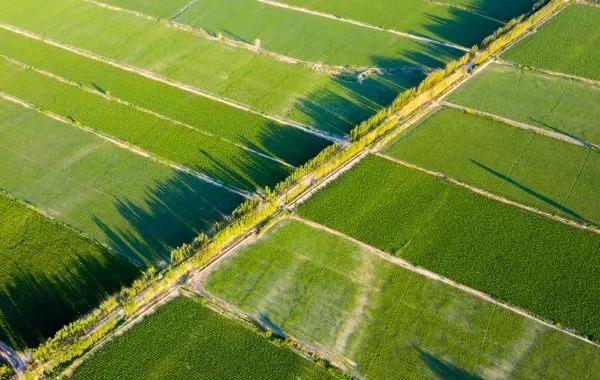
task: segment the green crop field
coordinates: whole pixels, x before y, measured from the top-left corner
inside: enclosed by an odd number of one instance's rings
[[[600,144],[600,129],[596,127],[596,120],[600,120],[600,108],[596,106],[600,103],[600,87],[591,85],[578,81],[544,74],[528,70],[524,70],[510,66],[493,64],[489,66],[480,74],[458,89],[449,96],[448,100],[455,103],[498,115],[535,126],[562,133],[581,139],[587,140],[593,143]]]
[[[365,119],[383,106],[388,105],[400,90],[416,85],[423,77],[423,73],[411,71],[407,74],[402,71],[390,76],[376,76],[359,83],[355,78],[331,77],[303,66],[286,63],[239,48],[235,48],[156,22],[127,13],[112,10],[79,0],[67,0],[49,3],[41,0],[11,1],[0,4],[0,21],[34,33],[42,34],[59,42],[69,44],[124,64],[129,64],[246,104],[259,111],[287,117],[338,134],[346,133],[356,123]],[[433,59],[425,50],[411,55],[410,64],[415,66]],[[444,60],[438,60],[438,65],[442,65]]]
[[[264,338],[236,321],[224,317],[208,309],[195,300],[183,297],[179,297],[158,309],[155,313],[97,352],[77,370],[73,378],[77,380],[111,378],[117,373],[120,379],[186,379],[195,378],[218,379],[229,379],[252,378],[256,379],[329,378],[328,374],[318,367],[287,349],[273,345]]]
[[[532,0],[517,1],[505,0],[500,1],[472,0],[456,0],[446,1],[447,5],[422,0],[412,0],[404,1],[400,4],[394,0],[380,0],[376,2],[365,0],[350,1],[338,0],[282,0],[281,2],[367,23],[374,25],[450,42],[469,47],[479,42],[485,37],[501,26],[503,22],[531,10],[536,1]]]
[[[42,42],[0,29],[0,53],[6,56],[37,68],[47,71],[84,86],[106,93],[165,116],[192,126],[197,129],[224,138],[295,165],[301,165],[325,147],[326,141],[298,129],[272,122],[267,119],[159,82],[148,79],[138,74],[125,71],[104,63],[92,60]]]
[[[35,205],[54,217],[75,227],[138,262],[157,264],[168,257],[170,249],[194,238],[198,232],[208,229],[214,221],[219,221],[242,201],[240,196],[202,181],[190,175],[179,173],[170,168],[119,148],[92,135],[48,118],[38,113],[4,101],[0,102],[0,188],[19,198]]]
[[[444,173],[452,177],[519,202],[581,221],[600,226],[600,208],[598,202],[600,183],[600,154],[592,149],[588,149],[501,123],[487,118],[445,108],[435,112],[418,126],[400,136],[385,149],[385,154],[420,166],[427,169]]]
[[[577,4],[571,4],[559,14],[540,27],[538,31],[504,53],[503,58],[525,65],[575,75],[594,80],[600,81],[600,33],[597,22],[600,18],[600,8],[596,6]]]
[[[257,316],[273,327],[353,363],[360,376],[373,379],[395,378],[400,374],[405,378],[486,378],[495,377],[540,378],[555,377],[584,378],[600,367],[600,349],[545,327],[538,323],[390,263],[349,241],[297,221],[286,221],[281,223],[255,244],[243,248],[220,264],[204,280],[203,289]]]
[[[600,235],[583,231],[486,198],[428,175],[378,157],[369,157],[299,207],[299,211],[302,215],[416,264],[524,308],[544,317],[575,329],[584,334],[596,337],[600,336],[600,320],[597,310],[600,293],[595,285],[600,274]]]
[[[138,0],[103,0],[104,3],[132,10],[149,14],[162,19],[170,19],[176,15],[181,10],[190,3],[190,0],[171,0],[167,1],[161,0],[146,0],[142,1]]]
[[[129,106],[105,99],[98,95],[64,83],[0,59],[0,68],[7,74],[0,79],[0,90],[17,97],[40,108],[74,120],[87,127],[117,138],[142,149],[162,159],[181,164],[206,174],[226,184],[251,190],[260,186],[271,185],[286,177],[290,170],[280,163],[244,150],[236,146],[205,135],[195,130],[162,119]]]
[[[29,208],[0,193],[0,340],[17,348],[22,348],[36,344],[82,313],[91,310],[103,298],[131,280],[138,270],[128,261],[75,232],[41,215]]]

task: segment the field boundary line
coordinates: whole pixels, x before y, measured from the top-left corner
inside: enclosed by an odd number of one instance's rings
[[[215,33],[200,27],[190,25],[179,22],[175,19],[178,17],[200,0],[194,0],[183,8],[177,15],[167,19],[162,19],[143,12],[125,8],[110,4],[97,0],[81,0],[87,3],[116,12],[120,12],[130,14],[151,21],[160,23],[164,26],[186,32],[198,37],[249,51],[255,54],[265,56],[284,63],[295,65],[301,65],[311,70],[330,75],[339,75],[345,73],[356,75],[359,73],[371,70],[385,71],[384,69],[375,67],[359,67],[339,65],[334,65],[305,60],[262,48],[253,44],[244,41],[231,38],[226,36],[221,33]]]
[[[479,16],[486,19],[497,23],[501,25],[505,25],[506,21],[499,19],[493,17],[485,14],[474,9],[459,5],[446,3],[442,1],[430,0],[424,0],[431,4],[443,7],[453,8],[456,9]]]
[[[580,223],[572,219],[555,214],[511,200],[503,196],[498,195],[483,189],[471,185],[449,176],[444,173],[426,169],[412,163],[377,152],[372,152],[374,155],[414,170],[422,172],[438,178],[453,185],[467,189],[474,193],[495,201],[519,208],[537,215],[543,217],[589,232],[600,234],[600,228]]]
[[[184,13],[190,8],[200,1],[201,0],[193,0],[191,1],[180,9],[172,16],[169,19],[172,21]]]
[[[414,35],[414,34],[403,32],[397,30],[384,28],[363,22],[351,19],[339,17],[331,14],[293,5],[282,3],[278,1],[268,0],[257,0],[258,2],[272,6],[291,10],[325,18],[358,26],[370,29],[389,33],[417,41],[430,43],[465,52],[469,52],[469,49],[463,46],[449,42],[445,42],[427,37]]]
[[[600,81],[566,73],[544,69],[536,66],[527,66],[511,61],[505,60],[499,57],[498,57],[493,60],[493,62],[499,65],[504,65],[514,67],[526,71],[536,72],[541,74],[568,79],[588,84],[596,87],[600,87]]]
[[[241,103],[218,95],[213,94],[190,85],[170,79],[150,71],[129,65],[117,62],[113,60],[79,48],[33,33],[11,25],[0,22],[0,28],[28,38],[33,39],[95,61],[101,62],[122,70],[137,74],[148,79],[168,85],[198,96],[206,98],[265,118],[278,124],[299,129],[305,132],[322,138],[335,143],[345,143],[346,139],[339,137],[317,129],[317,128],[254,110],[247,105]]]
[[[169,117],[157,112],[142,107],[120,98],[89,87],[70,80],[59,75],[36,67],[32,65],[24,63],[20,61],[0,53],[0,58],[19,67],[31,70],[39,74],[62,83],[81,90],[109,101],[113,101],[136,110],[150,115],[160,119],[200,133],[212,139],[219,140],[223,142],[237,147],[248,152],[279,163],[290,168],[295,168],[294,166],[280,159],[258,151],[223,137]]]
[[[203,173],[196,171],[185,166],[162,159],[136,146],[114,137],[102,134],[94,129],[75,122],[68,118],[50,111],[40,109],[34,105],[27,102],[21,99],[0,91],[0,98],[19,105],[25,108],[33,110],[50,118],[93,135],[107,142],[137,155],[169,167],[177,171],[186,173],[214,186],[219,187],[248,199],[253,195],[250,192],[227,185]]]
[[[568,143],[586,148],[589,148],[600,152],[600,146],[583,139],[576,138],[559,132],[555,132],[550,130],[524,123],[483,111],[460,105],[446,101],[441,104],[446,107],[456,109],[467,113],[497,121],[509,126],[518,128]]]
[[[408,261],[404,259],[392,255],[375,247],[371,246],[344,233],[321,224],[304,218],[298,215],[294,214],[287,217],[291,219],[342,238],[360,247],[384,260],[427,278],[444,284],[487,302],[534,321],[544,326],[572,337],[596,347],[600,347],[600,344],[594,342],[570,330],[560,327],[533,314],[517,306],[513,306],[502,301],[498,300],[484,292],[475,289],[457,282],[449,278],[424,268],[416,266]]]

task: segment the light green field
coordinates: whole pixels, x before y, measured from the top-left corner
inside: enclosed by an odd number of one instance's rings
[[[153,15],[158,18],[166,19],[170,19],[178,13],[183,8],[190,3],[190,0],[171,0],[167,1],[163,0],[102,0],[103,3],[109,4],[128,9]]]
[[[427,169],[444,173],[454,178],[516,201],[587,223],[600,225],[600,154],[595,151],[530,132],[489,119],[453,109],[444,108],[435,112],[419,125],[399,137],[385,149],[385,154],[420,166]]]
[[[278,162],[245,150],[234,145],[206,135],[195,130],[138,110],[128,105],[105,99],[98,95],[84,90],[0,59],[0,70],[7,74],[0,77],[0,90],[32,104],[37,107],[71,119],[86,127],[136,146],[161,159],[186,166],[230,186],[252,190],[267,185],[271,186],[286,177],[292,169]]]
[[[245,326],[234,320],[228,319],[201,305],[198,301],[184,297],[179,297],[160,308],[124,334],[106,345],[83,364],[75,373],[73,378],[77,380],[114,378],[116,373],[120,379],[190,379],[194,378],[213,379],[325,379],[331,377],[325,371],[286,348],[276,346]]]
[[[600,87],[591,85],[574,80],[548,75],[533,71],[520,69],[507,65],[500,65],[494,64],[489,66],[480,74],[458,89],[449,96],[448,101],[498,115],[535,126],[562,133],[600,145],[600,130],[595,122],[600,119]]]
[[[535,322],[399,267],[344,239],[296,221],[287,221],[281,223],[255,244],[245,247],[222,263],[206,278],[203,287],[211,293],[259,317],[272,326],[356,364],[356,369],[360,375],[370,379],[407,378],[488,378],[492,377],[537,378],[586,378],[600,369],[600,351],[593,346],[547,328]]]
[[[503,58],[525,65],[579,76],[600,81],[600,33],[598,25],[600,18],[600,7],[595,6],[571,3],[566,9],[540,27],[538,31],[504,53]]]
[[[458,51],[384,32],[332,20],[326,18],[268,5],[254,0],[200,0],[174,20],[216,33],[221,33],[227,37],[251,43],[258,37],[262,48],[300,59],[316,62],[322,62],[326,64],[377,67],[388,69],[399,69],[412,66],[412,57],[421,52],[425,55],[420,63],[429,66],[438,67],[440,62],[459,55]],[[431,57],[428,62],[426,56]]]
[[[122,63],[133,65],[248,105],[256,110],[293,119],[338,134],[345,133],[358,122],[367,118],[383,106],[388,105],[400,90],[413,86],[423,78],[423,74],[405,75],[402,71],[391,77],[374,77],[361,83],[352,78],[333,78],[300,65],[294,65],[199,37],[191,33],[133,15],[104,8],[79,0],[67,0],[51,3],[41,0],[8,0],[0,4],[0,21],[86,50]],[[424,55],[416,53],[411,62],[418,65]]]
[[[600,296],[597,285],[600,274],[600,235],[575,228],[481,196],[461,187],[449,184],[433,176],[400,165],[382,158],[369,156],[300,206],[298,212],[302,215],[418,265],[501,299],[592,337],[600,337],[600,316],[597,312]]]
[[[511,0],[492,1],[484,0],[454,0],[435,3],[422,0],[406,0],[399,3],[395,0],[379,0],[375,2],[368,0],[347,1],[343,0],[282,0],[282,2],[327,13],[337,16],[356,20],[379,26],[445,41],[449,41],[467,47],[478,43],[508,20],[530,10],[536,0],[515,1]],[[438,3],[448,3],[462,7],[445,6]]]
[[[140,264],[159,264],[168,257],[170,249],[190,240],[232,211],[243,200],[239,196],[227,191],[120,148],[71,126],[57,122],[40,114],[5,101],[0,102],[0,189],[36,206],[57,219],[75,227]]]
[[[50,220],[29,208],[0,193],[0,340],[18,349],[35,345],[55,332],[66,323],[95,307],[105,297],[133,279],[139,271],[124,258],[104,248],[70,229]]]
[[[159,82],[148,79],[138,74],[122,70],[101,62],[92,60],[42,42],[0,29],[0,53],[19,61],[58,75],[69,80],[111,95],[152,111],[187,124],[201,131],[210,133],[282,160],[296,166],[304,163],[324,148],[327,142],[299,129],[285,126],[271,121],[265,118]]]

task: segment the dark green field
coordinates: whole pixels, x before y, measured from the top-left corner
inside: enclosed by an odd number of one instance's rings
[[[465,189],[448,184],[434,177],[377,157],[369,157],[298,208],[300,214],[416,264],[529,310],[536,314],[595,337],[600,336],[600,317],[596,309],[600,301],[600,293],[597,280],[600,275],[600,235],[582,231],[479,196]]]
[[[179,297],[158,309],[155,313],[104,347],[85,362],[74,374],[74,380],[114,378],[117,373],[119,379],[190,379],[194,378],[209,379],[314,379],[329,378],[328,374],[318,367],[289,350],[274,345],[253,331],[233,320],[226,318],[203,306],[198,301],[183,297]]]

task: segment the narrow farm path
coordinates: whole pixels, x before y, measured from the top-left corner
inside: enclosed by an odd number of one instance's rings
[[[379,152],[373,152],[375,155],[401,165],[439,178],[447,182],[457,186],[462,187],[482,196],[498,202],[513,206],[546,218],[580,229],[594,233],[600,234],[600,228],[583,224],[571,219],[540,210],[534,207],[525,205],[468,184],[454,178],[450,177],[444,173],[426,169],[412,163],[385,155]]]
[[[39,113],[69,126],[77,128],[104,140],[110,143],[144,158],[150,159],[159,163],[170,167],[178,171],[192,175],[203,181],[237,194],[245,198],[250,198],[253,193],[227,185],[203,173],[196,171],[185,166],[164,160],[157,157],[136,146],[130,144],[113,137],[102,134],[91,128],[79,123],[76,123],[65,117],[46,110],[42,111],[35,106],[23,100],[0,91],[0,98],[19,105],[25,108],[33,110]]]
[[[584,337],[578,335],[566,329],[552,324],[537,317],[522,309],[497,300],[491,296],[487,294],[456,282],[443,276],[420,267],[418,267],[407,261],[398,257],[393,256],[387,253],[353,238],[341,232],[315,222],[303,218],[295,214],[288,217],[292,219],[342,238],[358,246],[375,255],[381,259],[401,267],[432,280],[442,283],[469,295],[473,296],[497,306],[534,321],[546,327],[560,332],[596,347],[600,347],[600,344],[594,342]]]
[[[18,377],[20,378],[20,374],[25,370],[25,365],[15,350],[11,347],[3,342],[0,341],[0,358],[4,359],[16,372]]]
[[[338,17],[334,15],[301,7],[291,5],[271,0],[256,0],[262,3],[273,6],[322,17],[337,21],[351,24],[366,28],[385,32],[411,39],[419,41],[447,47],[465,52],[469,52],[469,49],[463,46],[449,42],[445,42],[426,37],[414,35],[409,33],[399,31],[392,29],[388,29],[355,20]]]
[[[314,127],[306,125],[282,118],[254,110],[248,106],[239,102],[217,95],[207,92],[196,87],[167,78],[153,72],[126,64],[123,64],[76,47],[53,40],[49,38],[33,33],[5,23],[0,23],[0,28],[29,38],[43,42],[89,59],[104,63],[120,69],[140,75],[148,79],[153,80],[180,89],[198,96],[204,97],[253,114],[258,115],[275,122],[281,124],[299,129],[332,142],[344,143],[345,139],[319,130]]]
[[[170,20],[172,21],[184,13],[198,2],[201,0],[193,0],[191,1],[180,9],[179,11],[172,16],[171,16]]]
[[[22,62],[10,57],[0,54],[0,58],[20,67],[31,70],[37,73],[72,87],[80,89],[89,93],[118,103],[134,109],[141,112],[151,115],[160,119],[198,132],[210,138],[219,140],[228,144],[235,146],[248,152],[276,162],[288,167],[294,168],[294,166],[278,158],[265,154],[261,152],[199,128],[171,118],[154,111],[144,108],[130,102],[87,86],[72,81],[58,75]]]
[[[600,146],[585,140],[570,136],[565,134],[534,126],[490,113],[459,105],[446,101],[441,104],[447,107],[457,109],[472,114],[495,120],[507,125],[519,128],[559,140],[572,144],[593,149],[600,152]]]
[[[537,72],[551,76],[557,77],[579,81],[593,86],[600,87],[600,81],[587,78],[570,74],[554,71],[544,69],[536,67],[527,67],[514,62],[505,60],[498,57],[494,58],[494,63],[504,65],[510,66],[524,70],[528,70],[532,71]]]

